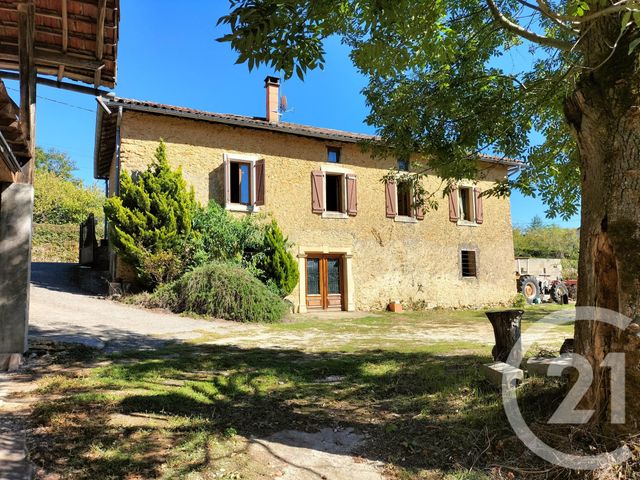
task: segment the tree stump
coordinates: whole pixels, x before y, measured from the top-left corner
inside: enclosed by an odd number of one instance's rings
[[[511,352],[521,335],[521,320],[524,310],[504,310],[502,311],[494,311],[486,312],[486,315],[490,321],[493,327],[496,344],[492,350],[492,354],[495,361],[506,362]],[[520,350],[516,359],[518,361],[522,359],[522,353]]]

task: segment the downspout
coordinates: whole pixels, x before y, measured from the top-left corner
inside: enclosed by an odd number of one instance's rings
[[[123,113],[123,106],[118,106],[116,129],[115,152],[116,170],[115,174],[116,176],[115,191],[115,195],[119,195],[120,191],[120,180],[121,162],[120,158],[121,130],[121,125]]]

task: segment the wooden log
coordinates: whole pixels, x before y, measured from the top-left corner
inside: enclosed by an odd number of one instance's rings
[[[494,311],[486,312],[486,315],[492,324],[496,343],[492,350],[492,354],[495,361],[506,362],[512,350],[520,338],[521,332],[521,320],[524,310],[504,310],[502,311]],[[516,360],[519,361],[522,359],[522,352],[519,351]]]

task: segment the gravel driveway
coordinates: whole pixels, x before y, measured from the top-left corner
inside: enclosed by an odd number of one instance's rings
[[[74,284],[74,274],[75,264],[49,263],[32,263],[31,303],[30,308],[30,337],[82,343],[111,351],[126,348],[152,348],[171,340],[186,340],[200,337],[204,333],[232,332],[242,329],[240,325],[230,322],[193,319],[167,313],[140,309],[85,293]]]

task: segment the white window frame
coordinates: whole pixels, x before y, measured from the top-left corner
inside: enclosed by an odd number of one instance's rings
[[[225,168],[225,177],[224,181],[225,195],[226,198],[226,186],[228,181],[230,185],[230,178],[226,178],[228,174],[230,174],[230,162],[246,163],[250,163],[250,182],[251,186],[250,197],[250,204],[246,205],[238,203],[229,202],[225,202],[225,209],[229,211],[240,212],[247,212],[251,213],[260,211],[260,207],[255,205],[254,206],[256,195],[255,168],[255,163],[263,158],[252,155],[247,155],[228,153],[224,153],[224,159],[225,163],[229,163],[229,168]]]
[[[331,164],[329,165],[322,165],[320,169],[324,174],[322,191],[324,210],[321,215],[321,218],[332,219],[349,219],[347,200],[348,202],[347,194],[346,175],[354,173],[350,170],[335,164]],[[326,210],[327,205],[326,198],[326,180],[327,174],[335,176],[340,176],[342,203],[344,212],[335,212]]]
[[[457,189],[458,201],[458,220],[457,224],[461,226],[480,226],[477,222],[476,211],[476,203],[475,186],[468,184],[460,184]],[[462,189],[466,189],[470,191],[470,205],[471,209],[470,213],[473,220],[464,220],[462,215],[463,209]]]

